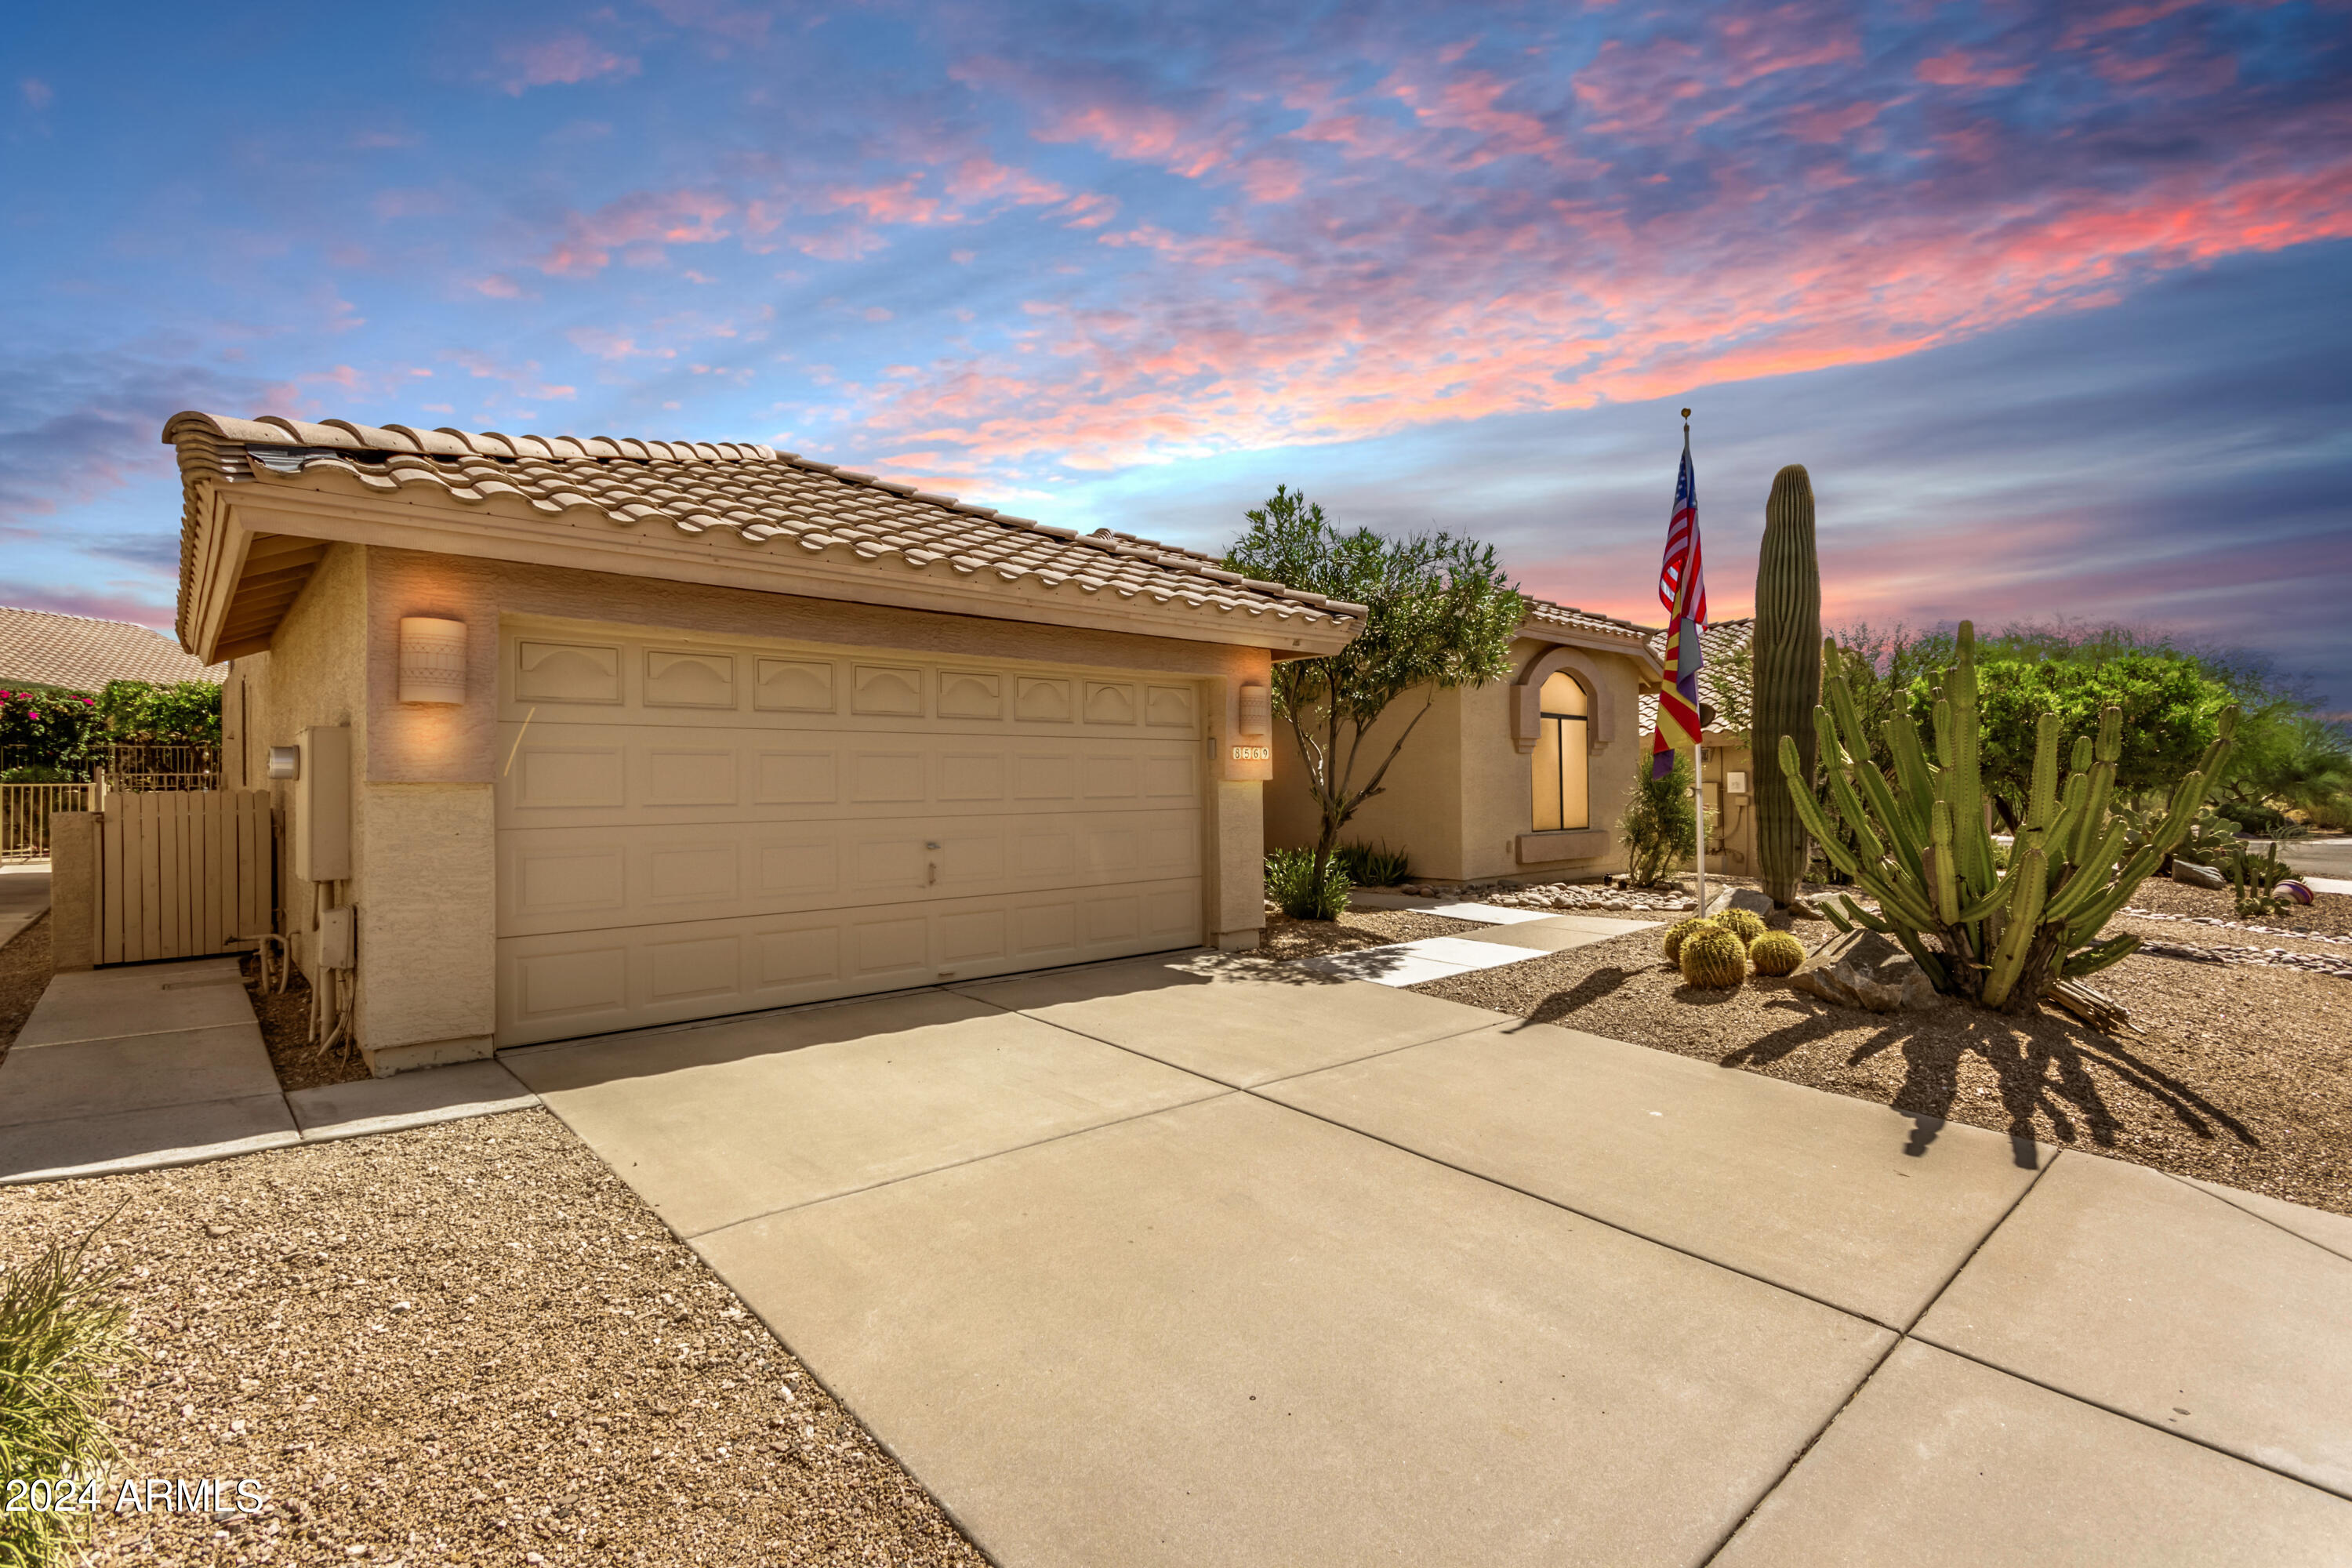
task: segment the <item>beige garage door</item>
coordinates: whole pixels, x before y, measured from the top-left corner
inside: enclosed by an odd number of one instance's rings
[[[1202,938],[1202,692],[1189,679],[809,647],[509,629],[503,637],[498,809],[499,1044],[513,1045],[1192,945]]]

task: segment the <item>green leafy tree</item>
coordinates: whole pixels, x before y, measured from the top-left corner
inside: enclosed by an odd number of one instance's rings
[[[109,741],[125,743],[206,743],[219,741],[221,687],[201,680],[166,684],[119,679],[109,683],[95,703]]]
[[[44,687],[0,690],[0,769],[69,770],[81,764],[89,735],[99,728],[98,700],[89,694]]]
[[[2012,834],[2023,822],[2033,783],[2037,725],[2044,711],[2057,716],[2062,755],[2079,738],[2098,735],[2103,710],[2114,706],[2123,713],[2123,749],[2112,787],[2124,797],[2169,789],[2198,763],[2217,734],[2221,711],[2231,705],[2231,692],[2187,658],[2159,652],[2121,651],[2094,658],[2027,658],[1997,642],[1978,655],[1979,751],[1983,791]],[[1933,734],[1934,678],[1922,674],[1909,688],[1909,711],[1924,734]]]
[[[1654,887],[1696,853],[1697,821],[1693,798],[1693,773],[1688,752],[1677,749],[1670,774],[1664,779],[1652,777],[1650,754],[1645,751],[1637,755],[1636,786],[1620,819],[1619,838],[1629,853],[1629,877],[1634,887]]]
[[[1276,715],[1288,724],[1322,821],[1307,885],[1319,888],[1341,830],[1365,803],[1381,793],[1385,774],[1440,690],[1484,684],[1508,673],[1508,648],[1526,613],[1526,603],[1500,570],[1491,547],[1441,531],[1392,540],[1363,528],[1343,531],[1305,496],[1284,486],[1262,507],[1245,513],[1250,527],[1226,555],[1225,566],[1247,578],[1276,582],[1367,607],[1362,628],[1344,649],[1327,658],[1277,662],[1273,668],[1271,695]],[[1421,701],[1385,747],[1367,736],[1391,707],[1417,690]]]

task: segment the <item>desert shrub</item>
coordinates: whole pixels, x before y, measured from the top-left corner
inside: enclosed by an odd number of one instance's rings
[[[1668,963],[1678,963],[1683,944],[1691,934],[1702,929],[1714,929],[1714,921],[1705,917],[1695,916],[1685,918],[1669,926],[1663,938],[1663,950]]]
[[[1379,844],[1343,844],[1335,848],[1334,857],[1352,885],[1359,887],[1390,887],[1404,881],[1409,874],[1407,853],[1402,850],[1391,850],[1383,842]]]
[[[1734,908],[1714,917],[1715,923],[1733,932],[1740,941],[1744,948],[1748,947],[1768,929],[1762,918],[1750,910]]]
[[[1653,887],[1696,851],[1696,818],[1692,798],[1692,772],[1687,753],[1676,752],[1670,774],[1663,780],[1650,776],[1651,754],[1645,751],[1637,757],[1639,771],[1636,787],[1621,817],[1618,837],[1628,851],[1629,881],[1635,887]]]
[[[1721,925],[1710,923],[1706,929],[1690,933],[1681,944],[1679,966],[1686,983],[1709,989],[1734,989],[1744,982],[1747,972],[1747,951],[1738,935]]]
[[[1270,851],[1265,858],[1265,878],[1266,895],[1286,915],[1295,919],[1335,921],[1348,907],[1350,879],[1337,858],[1328,861],[1319,882],[1315,875],[1315,853],[1306,848]]]
[[[74,1241],[61,1242],[0,1273],[0,1478],[30,1484],[17,1509],[0,1512],[0,1568],[43,1568],[66,1562],[90,1513],[78,1509],[20,1506],[36,1501],[54,1501],[56,1493],[71,1485],[85,1498],[117,1449],[102,1420],[114,1367],[130,1352],[127,1304],[114,1289],[121,1271],[117,1266],[95,1264],[88,1255],[94,1231]]]
[[[1792,973],[1806,960],[1806,951],[1800,940],[1787,931],[1767,931],[1754,940],[1748,947],[1748,956],[1759,974],[1782,976]]]

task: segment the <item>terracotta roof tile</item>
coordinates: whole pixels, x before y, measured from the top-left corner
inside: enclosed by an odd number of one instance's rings
[[[171,683],[193,680],[221,681],[226,666],[205,667],[163,634],[138,625],[0,606],[0,688],[39,684],[97,693],[110,680],[125,679]]]
[[[1529,596],[1528,620],[1539,625],[1559,626],[1622,637],[1638,643],[1645,643],[1654,636],[1654,629],[1633,622],[1605,616]]]
[[[1088,536],[755,444],[682,443],[369,426],[338,419],[316,424],[272,416],[253,422],[189,411],[168,421],[163,437],[178,449],[191,541],[203,488],[262,484],[383,496],[437,489],[456,506],[555,521],[585,512],[624,528],[668,528],[688,535],[726,529],[753,546],[796,545],[812,552],[840,550],[874,562],[894,557],[908,569],[968,574],[989,570],[1008,582],[1032,576],[1047,587],[1189,604],[1207,610],[1343,625],[1364,615],[1364,606],[1238,576],[1212,555],[1104,529]],[[191,551],[183,550],[183,605],[187,604]]]

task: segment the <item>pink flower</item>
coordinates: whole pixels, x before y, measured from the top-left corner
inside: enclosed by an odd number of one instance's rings
[[[40,721],[41,717],[40,713],[37,710],[28,710],[30,720],[37,721]]]

